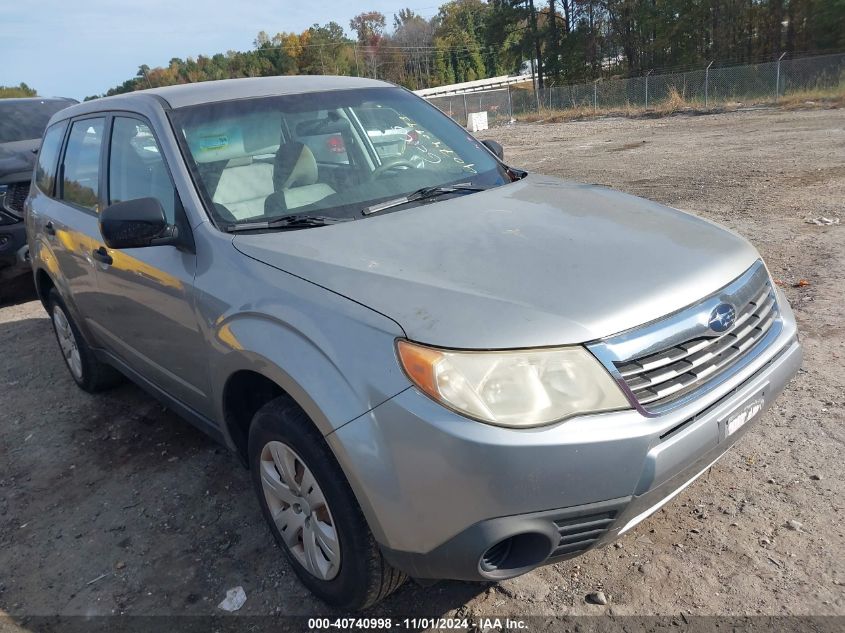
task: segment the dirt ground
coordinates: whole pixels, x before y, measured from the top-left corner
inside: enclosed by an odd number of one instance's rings
[[[709,473],[615,545],[498,585],[445,582],[425,589],[409,582],[370,615],[471,616],[553,614],[771,614],[845,615],[845,524],[842,450],[845,432],[845,110],[790,112],[761,110],[707,116],[654,119],[612,119],[560,124],[520,124],[483,133],[503,144],[511,164],[579,181],[604,184],[702,215],[737,230],[756,245],[783,286],[797,314],[806,356],[804,369],[761,422]],[[96,397],[78,391],[66,371],[42,306],[25,292],[0,309],[0,609],[25,628],[28,616],[59,614],[214,614],[227,589],[242,584],[248,597],[239,614],[332,614],[298,583],[263,522],[246,473],[233,456],[130,384]],[[608,606],[588,604],[585,595],[601,589],[609,599]],[[842,219],[839,226],[820,227],[804,221],[821,216]],[[790,519],[803,524],[798,531],[784,527]]]

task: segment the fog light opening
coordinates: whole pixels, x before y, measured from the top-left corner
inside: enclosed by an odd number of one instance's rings
[[[501,540],[486,550],[482,555],[479,561],[479,569],[483,575],[493,578],[502,578],[512,576],[537,566],[544,562],[551,550],[551,545],[547,536],[539,533],[523,533]]]

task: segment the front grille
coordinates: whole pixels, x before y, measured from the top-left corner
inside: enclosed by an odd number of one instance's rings
[[[584,551],[596,543],[606,532],[615,519],[617,514],[616,510],[565,519],[559,519],[554,522],[558,529],[560,535],[560,539],[556,548],[549,557],[571,556]]]
[[[719,376],[760,343],[775,322],[778,312],[775,293],[767,274],[753,274],[747,283],[753,287],[741,288],[742,294],[751,299],[736,307],[737,315],[735,324],[725,333],[717,334],[711,331],[707,334],[693,337],[655,352],[626,361],[614,361],[615,367],[640,404],[647,408],[654,408],[674,402]]]
[[[8,184],[2,202],[4,210],[13,213],[19,217],[23,217],[24,202],[29,192],[30,185],[27,181]]]

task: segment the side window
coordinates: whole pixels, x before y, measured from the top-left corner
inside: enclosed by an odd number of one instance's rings
[[[109,160],[109,204],[141,198],[151,197],[159,200],[169,223],[175,223],[176,193],[155,138],[147,125],[139,119],[124,117],[114,117]]]
[[[99,168],[104,126],[104,118],[78,120],[72,124],[64,157],[61,199],[97,211],[99,200]]]
[[[44,135],[38,155],[35,179],[37,185],[41,191],[48,195],[53,197],[56,178],[58,158],[67,125],[67,121],[61,121],[47,129]]]

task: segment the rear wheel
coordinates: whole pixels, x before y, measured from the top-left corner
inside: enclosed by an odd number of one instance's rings
[[[317,597],[334,606],[345,609],[361,609],[372,605],[386,597],[401,585],[406,578],[403,573],[391,567],[383,557],[341,469],[330,450],[305,413],[286,395],[267,403],[255,416],[249,434],[249,464],[262,511],[276,540],[285,552],[299,578]]]
[[[81,335],[61,298],[56,290],[52,289],[49,294],[48,308],[56,337],[63,357],[70,373],[77,385],[84,390],[92,393],[106,389],[113,386],[121,381],[122,377],[114,368],[98,360]]]

